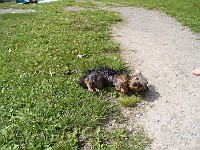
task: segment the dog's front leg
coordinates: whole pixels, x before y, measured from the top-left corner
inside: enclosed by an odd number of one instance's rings
[[[100,92],[100,90],[96,88],[95,89],[96,92]]]
[[[93,92],[95,91],[93,89],[91,83],[87,77],[85,80],[85,83],[88,89],[88,91]]]

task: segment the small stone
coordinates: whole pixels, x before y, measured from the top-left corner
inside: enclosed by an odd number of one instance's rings
[[[160,119],[155,122],[159,123],[161,120]]]

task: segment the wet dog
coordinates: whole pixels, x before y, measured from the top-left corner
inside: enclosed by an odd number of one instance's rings
[[[129,77],[129,81],[128,86],[130,90],[131,91],[135,93],[140,92],[147,92],[149,90],[147,84],[148,86],[148,82],[147,79],[143,76],[139,70],[135,70],[135,72],[133,76],[131,77]]]
[[[114,87],[115,90],[123,93],[127,93],[128,91],[128,84],[129,78],[128,80],[128,75],[122,71],[116,71],[112,69],[108,68],[95,68],[93,69],[88,71],[84,76],[79,79],[79,84],[85,88],[86,88],[91,92],[98,92],[104,87],[109,86]]]

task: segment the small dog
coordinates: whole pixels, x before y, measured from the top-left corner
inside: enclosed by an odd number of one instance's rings
[[[121,71],[116,71],[112,69],[108,68],[98,68],[100,69],[95,68],[95,69],[90,70],[86,73],[87,74],[79,79],[79,84],[85,88],[86,88],[91,92],[99,92],[103,87],[108,86],[114,87],[115,90],[123,93],[127,93],[128,91],[128,80],[129,82],[128,76],[127,74]]]
[[[148,86],[148,82],[147,79],[143,76],[139,70],[135,70],[135,72],[133,76],[131,77],[129,77],[129,81],[128,86],[130,90],[131,91],[135,93],[138,92],[147,92],[149,90],[147,84]]]

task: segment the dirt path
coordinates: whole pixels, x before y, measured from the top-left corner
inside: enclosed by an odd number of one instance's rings
[[[191,71],[195,68],[200,66],[200,37],[192,33],[186,28],[182,26],[178,22],[164,14],[159,12],[146,10],[139,8],[122,7],[111,9],[120,12],[125,21],[113,29],[114,40],[120,43],[122,47],[121,55],[124,60],[131,69],[139,68],[143,74],[148,80],[150,84],[150,90],[145,100],[150,105],[147,105],[146,112],[140,116],[138,122],[144,127],[145,133],[154,139],[150,149],[159,150],[165,149],[170,150],[182,149],[191,150],[200,149],[200,77],[192,75]]]

